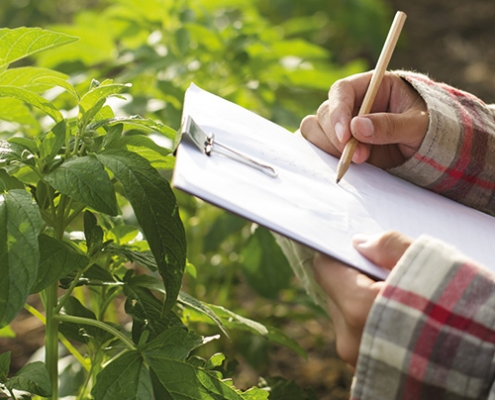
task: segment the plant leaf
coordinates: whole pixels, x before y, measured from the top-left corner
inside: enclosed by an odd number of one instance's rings
[[[101,250],[103,242],[104,237],[104,233],[102,228],[98,225],[97,220],[93,213],[89,211],[85,211],[84,216],[84,232],[85,236],[88,255],[91,257],[98,251]]]
[[[29,163],[33,164],[32,158],[32,154],[30,150],[25,146],[21,144],[9,141],[0,141],[0,163],[4,163],[8,164],[14,161],[28,164]],[[14,139],[20,139],[19,137]]]
[[[46,163],[50,162],[57,154],[64,144],[65,142],[67,131],[67,120],[63,120],[58,123],[43,137],[39,148],[41,159]]]
[[[131,204],[139,223],[157,263],[158,269],[164,281],[166,292],[166,298],[162,312],[169,312],[176,301],[180,288],[186,260],[186,246],[185,231],[179,216],[176,200],[168,182],[151,166],[147,160],[137,154],[122,150],[108,150],[97,155],[98,159],[111,171],[123,186],[125,195]]]
[[[213,222],[204,237],[204,252],[217,251],[220,245],[225,241],[227,237],[242,230],[242,228],[248,224],[246,220],[234,214],[227,212],[222,212]]]
[[[114,149],[124,149],[138,154],[149,161],[152,166],[158,169],[169,169],[174,166],[172,161],[176,161],[172,156],[170,161],[167,157],[171,154],[171,151],[158,145],[155,141],[148,137],[143,135],[128,135],[130,136],[125,136],[114,142],[112,144],[109,148]]]
[[[12,122],[17,122],[24,126],[28,126],[39,127],[39,121],[34,117],[26,104],[22,101],[16,99],[3,97],[5,98],[0,98],[0,120]]]
[[[286,258],[282,251],[275,241],[273,235],[266,229],[258,227],[243,248],[241,253],[243,257],[242,270],[249,283],[258,293],[267,298],[277,299],[280,290],[288,287],[293,274]]]
[[[88,343],[90,340],[94,342],[99,346],[102,346],[109,341],[113,340],[114,338],[110,333],[100,328],[89,325],[86,325],[69,322],[60,322],[60,331],[67,337],[80,342]],[[83,305],[77,298],[70,296],[66,301],[64,305],[64,311],[69,315],[96,320],[96,317],[94,313]]]
[[[0,191],[8,191],[14,189],[24,189],[24,184],[14,177],[9,175],[4,169],[0,169]]]
[[[37,28],[30,28],[22,27],[15,29],[8,29],[6,28],[0,29],[0,70],[4,69],[13,62],[40,51],[70,43],[76,41],[76,37]]]
[[[33,84],[36,84],[51,87],[57,86],[64,89],[76,99],[80,101],[80,96],[72,84],[68,82],[66,78],[61,77],[57,76],[44,76],[38,78],[33,81]]]
[[[40,95],[25,88],[8,85],[0,85],[0,97],[5,97],[17,99],[29,104],[37,108],[52,118],[56,122],[60,122],[63,118],[62,114],[56,109],[54,105]]]
[[[52,395],[52,390],[49,375],[44,363],[38,361],[26,365],[7,382],[5,386],[10,390],[14,389],[24,391],[44,397],[48,397]]]
[[[27,191],[20,189],[16,189],[0,195],[0,275],[3,279],[0,279],[0,327],[7,325],[17,314],[22,308],[37,276],[40,256],[39,251],[38,236],[42,227],[42,221],[38,206]]]
[[[4,383],[7,381],[10,370],[11,356],[11,352],[9,351],[4,353],[0,354],[0,383]]]
[[[169,396],[164,398],[181,399],[194,399],[215,400],[219,399],[234,400],[259,400],[268,398],[268,392],[258,389],[253,389],[244,393],[234,387],[230,381],[221,379],[221,375],[215,371],[206,370],[193,363],[188,363],[186,359],[192,350],[205,343],[208,339],[202,338],[196,334],[180,328],[172,328],[142,348],[142,355],[162,387],[167,391]]]
[[[318,398],[312,389],[305,389],[301,388],[298,384],[291,380],[287,380],[281,377],[270,377],[265,380],[266,384],[263,386],[270,391],[270,400],[318,400]]]
[[[28,67],[22,67],[9,69],[0,73],[0,85],[6,85],[22,87],[40,93],[45,91],[55,86],[54,83],[42,82],[43,79],[47,79],[54,78],[63,80],[67,79],[67,75],[50,69],[30,66]]]
[[[118,214],[118,209],[114,187],[107,173],[95,157],[91,156],[75,157],[66,161],[45,176],[45,180],[55,189],[79,202],[92,208],[97,211],[114,216]]]
[[[94,88],[89,91],[83,95],[79,103],[79,113],[80,117],[85,121],[84,124],[85,125],[97,114],[104,104],[107,97],[120,93],[124,88],[130,86],[125,84],[106,84]]]
[[[130,351],[122,355],[105,367],[97,376],[96,383],[91,392],[95,400],[148,400],[154,398],[150,375],[148,370],[145,366],[139,352],[135,351]]]
[[[87,129],[95,130],[101,127],[108,126],[113,126],[120,123],[124,125],[125,129],[134,129],[145,132],[156,132],[173,141],[177,134],[175,130],[166,125],[151,119],[146,119],[136,115],[133,116],[119,117],[110,118],[96,121],[88,125]]]
[[[229,334],[227,330],[221,320],[210,307],[206,304],[184,292],[181,291],[179,294],[178,301],[179,302],[184,305],[208,316],[220,329],[228,338],[230,338]]]
[[[220,306],[209,304],[205,304],[209,309],[216,314],[217,317],[228,330],[240,330],[249,332],[263,336],[269,340],[289,348],[302,357],[306,358],[306,352],[299,344],[288,336],[282,331],[273,327],[264,325],[256,321],[240,316],[232,311]],[[205,318],[202,312],[194,309],[188,309],[186,315],[188,319],[194,322],[201,322],[211,324],[212,322],[209,318]]]
[[[89,259],[65,242],[43,234],[39,236],[40,260],[37,278],[31,289],[30,293],[37,293],[65,276],[71,272],[82,269],[89,263]]]
[[[144,330],[150,330],[150,339],[153,339],[163,332],[175,326],[185,327],[180,319],[174,312],[170,312],[162,316],[161,310],[163,306],[161,301],[154,296],[148,288],[141,286],[142,276],[138,276],[127,279],[124,289],[124,293],[128,298],[125,304],[125,311],[133,317],[132,335],[135,342],[138,342],[140,337]]]
[[[141,352],[150,354],[160,350],[167,353],[167,356],[171,358],[184,361],[189,355],[191,351],[203,345],[211,340],[211,338],[205,338],[193,332],[188,330],[183,327],[175,326],[161,333],[154,339],[142,347]]]

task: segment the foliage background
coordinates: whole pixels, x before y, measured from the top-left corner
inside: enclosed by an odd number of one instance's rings
[[[127,115],[138,114],[159,120],[173,128],[178,129],[183,93],[191,81],[293,130],[303,116],[315,111],[332,82],[340,77],[369,68],[374,63],[389,25],[393,9],[403,9],[409,16],[404,37],[392,60],[392,67],[417,69],[431,73],[434,77],[472,91],[488,100],[493,99],[493,52],[481,30],[494,14],[490,2],[478,0],[467,5],[458,1],[418,2],[366,0],[333,1],[307,0],[242,1],[238,0],[139,1],[127,0],[4,0],[0,12],[0,22],[4,27],[39,26],[81,37],[77,44],[41,54],[30,61],[69,74],[74,84],[86,87],[91,78],[109,78],[133,84],[126,101],[115,104]],[[315,390],[321,399],[346,398],[351,375],[335,357],[329,321],[313,307],[292,277],[283,259],[264,231],[255,229],[245,221],[178,193],[188,237],[190,267],[184,281],[185,290],[207,302],[224,306],[253,319],[278,327],[300,344],[307,354],[307,360],[294,352],[253,335],[233,335],[232,340],[221,340],[217,349],[227,354],[237,384],[246,387],[257,383],[258,376],[283,375]],[[32,319],[22,316],[13,325],[18,338],[0,339],[0,352],[12,349],[18,369],[43,341],[43,331]],[[218,332],[198,321],[198,330],[208,333]],[[67,101],[62,94],[60,108]]]

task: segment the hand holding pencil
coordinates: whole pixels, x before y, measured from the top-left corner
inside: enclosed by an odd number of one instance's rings
[[[368,162],[383,169],[391,168],[399,165],[409,158],[419,149],[427,130],[429,119],[424,101],[410,85],[396,74],[385,72],[388,61],[381,56],[375,71],[351,76],[335,82],[330,91],[328,100],[321,105],[317,114],[306,117],[301,124],[300,130],[303,135],[317,146],[331,154],[340,157],[346,144],[353,138],[355,143],[355,148],[346,155],[349,164],[351,159],[356,163]],[[387,40],[381,55],[385,52],[385,47],[389,48],[388,60],[395,45]],[[393,23],[389,38],[394,29]]]

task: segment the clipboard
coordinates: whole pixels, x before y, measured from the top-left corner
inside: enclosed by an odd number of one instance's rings
[[[368,164],[351,165],[343,180],[337,185],[335,181],[338,159],[320,150],[301,137],[239,106],[192,85],[187,91],[184,103],[184,118],[191,117],[202,131],[214,133],[216,140],[272,167],[277,173],[276,179],[228,157],[209,157],[204,154],[184,136],[177,150],[176,164],[172,180],[173,186],[245,218],[310,248],[336,258],[377,279],[383,279],[389,274],[360,255],[353,247],[351,240],[356,233],[377,234],[387,230],[397,230],[413,238],[426,234],[447,242],[481,265],[494,268],[495,250],[491,239],[495,236],[495,218],[414,185]]]

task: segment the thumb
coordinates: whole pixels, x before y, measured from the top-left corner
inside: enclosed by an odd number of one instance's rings
[[[361,142],[377,145],[392,144],[401,144],[412,148],[416,151],[419,149],[428,128],[428,117],[427,113],[419,110],[410,110],[403,113],[375,113],[356,117],[351,120],[351,132],[356,139]]]
[[[394,231],[388,231],[376,236],[356,235],[353,239],[353,244],[357,251],[372,262],[381,267],[391,270],[397,263],[409,247],[412,242],[412,239],[401,233]]]

